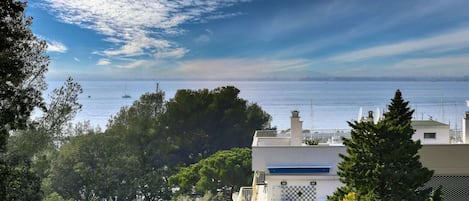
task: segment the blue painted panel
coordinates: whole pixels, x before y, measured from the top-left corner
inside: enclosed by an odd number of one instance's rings
[[[321,167],[301,168],[302,167],[297,168],[291,167],[287,167],[289,168],[268,168],[271,175],[272,174],[304,174],[323,173],[328,173],[330,172],[330,168],[325,167]]]

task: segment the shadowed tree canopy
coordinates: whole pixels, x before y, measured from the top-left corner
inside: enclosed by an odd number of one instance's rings
[[[25,128],[32,111],[37,107],[44,107],[42,96],[42,91],[47,88],[44,79],[44,74],[47,70],[49,59],[46,54],[46,43],[37,39],[30,29],[32,18],[26,16],[25,11],[26,3],[14,0],[2,0],[0,3],[0,200],[40,200],[38,179],[34,174],[29,171],[29,164],[21,164],[16,160],[8,164],[6,160],[6,145],[10,132],[19,129]]]
[[[234,147],[249,147],[255,130],[264,128],[269,122],[270,116],[258,106],[238,97],[239,91],[236,87],[223,87],[212,90],[179,90],[175,97],[164,103],[164,93],[160,91],[144,94],[130,106],[122,108],[118,114],[110,120],[107,130],[103,133],[90,134],[76,137],[62,147],[58,159],[53,163],[52,182],[53,189],[66,199],[77,199],[83,194],[90,200],[94,194],[97,198],[104,198],[116,196],[123,199],[135,198],[135,196],[144,196],[146,200],[167,200],[171,198],[171,193],[168,184],[169,177],[181,168],[205,158],[222,149],[230,149]],[[205,162],[216,162],[219,166],[207,167],[205,173],[210,174],[219,174],[218,179],[221,183],[213,184],[208,176],[201,179],[205,181],[201,188],[212,189],[220,185],[225,186],[245,184],[250,174],[250,151],[242,149],[239,152],[244,154],[220,154]]]
[[[234,149],[220,151],[188,167],[182,169],[176,174],[170,177],[169,181],[171,185],[180,187],[181,194],[191,194],[193,186],[198,194],[203,194],[208,191],[210,191],[215,194],[217,193],[218,189],[237,189],[244,185],[249,185],[252,181],[251,158],[251,150],[248,148],[232,148]]]
[[[219,150],[224,150],[236,147],[250,147],[252,136],[255,130],[266,128],[272,118],[255,103],[249,103],[245,100],[238,97],[240,91],[236,88],[232,86],[228,86],[215,89],[211,91],[206,89],[194,91],[192,90],[180,90],[176,93],[175,97],[166,104],[166,111],[161,119],[161,125],[164,125],[165,132],[169,133],[169,137],[176,142],[177,152],[179,156],[179,161],[188,164],[193,163],[214,153]]]
[[[74,137],[68,144],[63,146],[57,159],[53,163],[53,173],[51,177],[53,188],[62,196],[66,198],[71,198],[75,200],[91,200],[101,198],[106,198],[111,195],[118,196],[119,199],[128,200],[135,198],[137,191],[137,182],[141,171],[143,171],[137,154],[128,149],[118,136],[90,133],[91,134]]]
[[[418,151],[421,147],[420,141],[413,141],[412,136],[415,131],[411,125],[412,113],[415,112],[408,107],[408,102],[403,100],[401,92],[397,90],[393,99],[388,107],[388,111],[384,115],[384,119],[376,124],[368,121],[348,123],[352,128],[350,139],[344,139],[344,144],[347,148],[347,155],[339,155],[343,160],[339,165],[338,175],[345,186],[338,189],[333,196],[329,197],[329,200],[343,200],[345,196],[353,195],[358,200],[368,200],[372,201],[379,200],[389,201],[402,200],[409,200],[413,201],[422,200],[429,200],[431,189],[421,189],[425,183],[431,179],[433,171],[423,167],[419,159]]]
[[[1,127],[0,146],[0,152],[4,151],[6,140],[6,130],[11,129],[24,128],[31,113],[35,107],[43,107],[42,91],[46,89],[46,84],[44,80],[44,75],[50,60],[46,54],[46,43],[37,39],[30,29],[32,18],[26,16],[24,10],[27,3],[11,0],[5,0],[0,2],[0,100],[0,123]]]

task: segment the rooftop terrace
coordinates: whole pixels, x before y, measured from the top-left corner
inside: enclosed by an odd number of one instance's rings
[[[302,130],[302,141],[301,145],[295,145],[298,146],[309,146],[312,139],[320,145],[341,145],[341,137],[350,138],[350,130],[344,129],[320,129],[318,130]],[[292,146],[291,141],[291,134],[290,130],[279,131],[275,130],[259,130],[255,133],[252,146]]]

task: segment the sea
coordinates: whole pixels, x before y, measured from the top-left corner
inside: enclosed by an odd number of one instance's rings
[[[271,126],[281,130],[288,129],[290,125],[291,110],[299,110],[304,129],[350,129],[347,122],[356,120],[362,116],[367,116],[369,111],[373,111],[375,116],[383,113],[397,89],[401,90],[404,99],[409,102],[409,106],[415,110],[413,119],[424,120],[431,119],[449,124],[452,129],[460,129],[464,112],[469,109],[466,104],[466,100],[469,100],[469,82],[445,81],[313,81],[77,81],[83,87],[83,92],[79,97],[79,101],[82,105],[82,109],[75,118],[74,123],[88,121],[93,125],[105,129],[109,119],[117,114],[122,107],[129,106],[143,94],[149,92],[155,92],[157,85],[159,89],[165,92],[165,99],[170,100],[179,89],[213,89],[224,86],[236,86],[240,91],[239,97],[245,99],[251,103],[256,103],[272,117]],[[45,93],[45,99],[52,89],[62,86],[64,82],[58,81],[48,81],[49,89]],[[130,99],[121,97],[126,94],[131,95]]]

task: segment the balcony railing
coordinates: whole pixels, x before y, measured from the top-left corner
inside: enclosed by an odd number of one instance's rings
[[[240,191],[238,195],[236,200],[234,199],[236,201],[251,201],[253,193],[253,188],[251,187],[242,187],[241,186]]]

